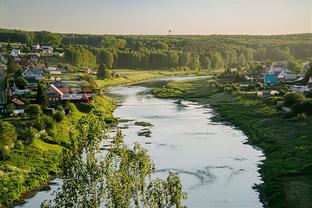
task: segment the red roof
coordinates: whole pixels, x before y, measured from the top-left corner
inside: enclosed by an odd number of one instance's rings
[[[15,61],[16,63],[17,64],[21,66],[22,67],[27,67],[29,64],[30,63],[26,60],[18,60],[20,61]]]
[[[69,87],[58,87],[58,88],[62,93],[67,94],[71,93],[71,88]]]
[[[15,99],[12,99],[12,103],[13,103],[18,106],[20,106],[24,105],[24,102],[23,102],[17,98],[13,98]]]

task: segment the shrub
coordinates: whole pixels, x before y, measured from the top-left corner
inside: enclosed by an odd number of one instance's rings
[[[285,95],[284,98],[284,105],[288,107],[292,107],[294,104],[303,102],[305,100],[305,96],[303,94],[297,93],[289,93]]]
[[[302,107],[305,114],[306,113],[308,115],[312,115],[312,99],[308,99],[306,100],[302,103]]]
[[[28,81],[26,80],[22,77],[17,77],[14,81],[18,89],[26,89],[24,88],[28,86]]]
[[[53,116],[54,120],[58,122],[60,122],[64,119],[65,115],[64,110],[60,111],[62,110],[58,110]]]
[[[42,114],[42,111],[40,106],[36,104],[31,104],[27,106],[25,110],[25,114],[26,113],[30,116],[38,117],[38,116]]]
[[[4,160],[8,158],[11,149],[14,145],[14,143],[17,137],[15,127],[8,122],[6,122],[0,121],[0,160]]]
[[[35,128],[31,127],[27,127],[24,131],[22,131],[18,138],[20,139],[18,140],[20,140],[27,144],[31,144],[36,137],[37,133],[37,130]]]
[[[303,113],[304,111],[303,105],[301,103],[297,103],[293,105],[292,108],[292,112],[297,115],[299,115]]]

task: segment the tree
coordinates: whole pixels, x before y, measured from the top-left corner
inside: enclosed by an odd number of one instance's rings
[[[31,127],[27,127],[26,129],[21,132],[18,138],[18,139],[22,141],[26,144],[31,144],[36,137],[37,133],[37,130],[35,128]]]
[[[146,150],[137,144],[131,149],[126,146],[121,131],[118,131],[103,159],[97,157],[99,150],[99,145],[105,143],[109,137],[107,132],[103,132],[107,127],[102,116],[97,116],[93,113],[91,113],[79,120],[77,127],[77,133],[71,135],[71,144],[64,150],[61,164],[64,178],[65,178],[61,191],[57,193],[53,204],[50,202],[45,202],[42,207],[99,207],[103,204],[106,207],[153,207],[151,205],[156,203],[164,206],[161,207],[169,207],[174,206],[178,208],[182,208],[182,203],[186,196],[182,189],[180,178],[175,174],[170,174],[166,181],[158,179],[154,182],[151,178],[151,174],[155,171],[154,165]],[[164,197],[156,197],[162,190]],[[159,183],[162,188],[156,187]]]
[[[109,78],[110,76],[110,74],[105,64],[100,64],[100,65],[98,69],[97,76],[102,79]]]
[[[18,89],[25,89],[25,87],[27,87],[29,85],[27,80],[22,77],[17,77],[16,79],[15,77],[14,83],[15,81],[15,85],[16,85]]]
[[[204,68],[205,69],[209,70],[211,66],[211,62],[209,58],[210,57],[204,57],[203,59],[203,63],[202,64]]]
[[[221,54],[218,52],[216,52],[212,54],[211,57],[211,66],[214,68],[222,68],[224,63],[223,64],[223,60]]]
[[[182,53],[179,57],[178,61],[179,63],[179,67],[187,66],[189,64],[191,57],[190,53],[186,52]]]
[[[57,110],[53,115],[53,119],[54,117],[55,121],[60,122],[65,118],[65,112],[63,108],[61,107],[63,106],[59,106],[58,105]]]
[[[303,94],[297,93],[290,93],[286,94],[283,98],[284,98],[284,105],[288,107],[292,107],[294,105],[298,103],[300,103],[305,100],[305,96]]]
[[[191,59],[190,64],[189,62],[189,66],[192,70],[196,70],[200,69],[200,60],[198,55],[194,55]]]
[[[12,103],[6,105],[6,109],[7,113],[10,113],[8,114],[12,113],[15,108],[15,105]]]
[[[101,40],[102,47],[103,46],[105,48],[116,48],[120,49],[125,47],[127,43],[126,40],[122,39],[118,39],[114,36],[107,36],[105,37]]]
[[[41,45],[49,45],[54,48],[59,46],[61,43],[62,37],[59,35],[58,34],[45,31],[35,32],[35,41]]]
[[[6,66],[7,64],[7,73],[10,74],[15,74],[13,73],[17,72],[18,68],[15,62],[13,57],[11,56],[9,56],[8,59]]]
[[[242,67],[246,66],[246,60],[244,54],[240,54],[238,61],[240,67]]]
[[[25,110],[25,114],[26,113],[30,116],[37,117],[42,114],[42,111],[40,106],[36,104],[31,104],[27,106]]]
[[[11,150],[14,145],[14,141],[15,141],[17,137],[15,127],[8,122],[0,121],[0,160],[4,160],[7,159],[9,154]]]
[[[46,107],[48,103],[48,98],[45,92],[47,88],[47,83],[45,81],[41,80],[40,80],[37,85],[38,89],[37,90],[36,99],[37,103],[42,105],[42,106]]]
[[[109,69],[111,69],[113,66],[114,62],[114,58],[113,54],[109,51],[104,51],[102,52],[103,60],[103,64],[105,64],[105,66]]]

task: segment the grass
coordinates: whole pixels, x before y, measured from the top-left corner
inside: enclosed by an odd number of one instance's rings
[[[184,75],[193,73],[197,73],[197,71],[190,71],[172,72],[164,70],[152,70],[130,69],[114,69],[113,71],[117,72],[120,76],[119,78],[115,78],[102,80],[97,79],[96,81],[97,85],[101,88],[106,88],[109,86],[124,85],[136,83],[155,78],[167,76]],[[205,72],[200,72],[203,73]]]
[[[312,119],[304,120],[297,118],[289,120],[283,118],[284,112],[276,110],[275,106],[265,104],[260,100],[245,98],[239,96],[224,92],[210,86],[207,79],[180,81],[169,83],[167,87],[177,89],[184,94],[176,96],[178,97],[198,102],[212,106],[218,113],[213,120],[230,123],[241,129],[249,137],[249,143],[260,147],[266,155],[266,159],[264,160],[260,171],[263,178],[264,182],[260,190],[261,196],[270,207],[275,208],[293,207],[298,208],[312,207],[312,203],[311,199],[312,193],[312,124],[311,126]]]

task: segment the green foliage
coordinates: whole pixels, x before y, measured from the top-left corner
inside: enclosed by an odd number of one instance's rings
[[[8,114],[12,113],[15,108],[15,105],[12,103],[8,104],[6,106],[7,113],[10,113]]]
[[[37,134],[37,130],[35,128],[31,127],[28,127],[20,133],[18,137],[18,139],[22,141],[26,144],[31,144],[36,137]]]
[[[41,115],[42,113],[41,107],[39,105],[35,104],[31,104],[27,106],[25,110],[26,111],[24,112],[30,116],[37,117]]]
[[[16,88],[22,89],[26,89],[24,88],[28,86],[28,81],[26,80],[22,77],[16,77],[14,81],[16,86],[18,87]]]
[[[47,201],[42,204],[42,207],[99,207],[104,204],[107,207],[129,207],[134,203],[135,207],[142,205],[146,205],[153,201],[152,197],[155,196],[151,175],[154,171],[154,165],[146,150],[142,148],[139,144],[136,144],[132,150],[125,145],[121,131],[118,131],[109,148],[103,159],[98,159],[99,145],[103,142],[108,143],[107,127],[104,121],[103,114],[98,114],[99,110],[99,106],[94,102],[94,111],[79,120],[76,127],[77,133],[71,135],[71,144],[68,149],[64,149],[63,153],[62,168],[65,179],[61,191],[57,193],[53,203]],[[164,189],[168,195],[160,202],[167,207],[171,206],[182,207],[182,202],[185,197],[178,175],[169,175],[167,182],[160,182],[165,185]],[[149,189],[150,196],[146,194]],[[148,181],[151,181],[148,187]]]
[[[110,73],[107,68],[105,64],[100,64],[100,66],[99,66],[97,74],[98,78],[103,79],[111,78],[110,77]]]
[[[48,98],[45,92],[47,88],[47,83],[45,81],[41,80],[40,80],[37,85],[38,89],[37,90],[36,98],[35,96],[37,103],[38,103],[45,107],[46,105],[47,107],[48,99]]]
[[[13,57],[11,56],[9,56],[8,59],[6,66],[7,66],[7,73],[9,74],[13,74],[18,71],[18,69],[17,65],[16,65]]]
[[[35,42],[40,44],[41,45],[48,45],[54,48],[59,46],[61,43],[62,37],[59,35],[58,34],[45,31],[35,32]]]
[[[53,115],[54,120],[57,122],[61,122],[65,117],[65,113],[63,109],[58,109]]]
[[[96,64],[96,58],[94,54],[86,47],[82,46],[75,46],[71,45],[65,49],[65,60],[72,65],[82,68],[91,68],[91,69],[95,68]]]
[[[285,95],[284,98],[284,105],[288,107],[292,107],[294,104],[302,102],[305,98],[306,97],[302,94],[298,93],[289,93]]]
[[[157,97],[162,98],[169,98],[167,97],[174,98],[181,97],[183,93],[182,91],[178,89],[168,88],[155,88],[151,90],[151,93]]]
[[[12,148],[17,137],[15,129],[15,127],[8,122],[6,122],[0,121],[0,160],[3,160],[7,159],[10,152]]]
[[[108,37],[104,37],[101,41],[101,43],[104,48],[124,48],[126,46],[127,42],[127,41],[123,39],[117,38],[114,36],[106,36]]]

